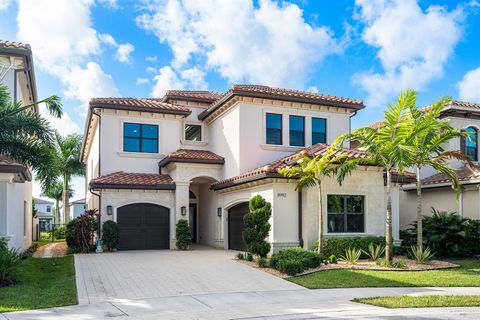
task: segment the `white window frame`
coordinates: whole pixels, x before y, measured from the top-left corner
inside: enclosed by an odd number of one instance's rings
[[[206,135],[205,125],[203,122],[195,121],[191,121],[185,120],[187,121],[182,121],[181,130],[181,142],[183,145],[200,146],[204,146],[208,144],[207,133]],[[201,127],[201,136],[202,140],[201,141],[197,141],[187,140],[185,136],[185,129],[187,125],[197,125]]]

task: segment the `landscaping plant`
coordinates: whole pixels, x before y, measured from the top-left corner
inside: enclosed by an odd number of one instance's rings
[[[250,212],[244,216],[245,228],[243,233],[243,237],[247,245],[248,251],[254,255],[257,255],[261,257],[266,257],[270,250],[270,243],[266,240],[270,231],[270,225],[269,220],[271,216],[271,206],[269,202],[265,201],[265,199],[258,194],[249,200],[249,208]]]
[[[368,251],[362,250],[363,253],[367,255],[371,261],[375,261],[379,259],[383,254],[385,249],[385,247],[381,245],[378,245],[374,246],[371,242],[368,247]]]
[[[352,248],[348,248],[345,252],[344,255],[340,256],[340,261],[343,261],[353,265],[357,263],[360,258],[362,251],[361,249]]]
[[[252,253],[248,252],[247,251],[245,258],[245,260],[250,261],[250,262],[253,261],[253,257]]]
[[[385,237],[379,236],[356,236],[354,237],[330,237],[324,240],[323,251],[324,256],[328,257],[334,255],[338,257],[343,254],[349,248],[357,248],[362,250],[362,257],[367,258],[369,255],[363,252],[368,251],[369,245],[380,246],[385,247]],[[313,245],[314,250],[317,250],[318,242],[315,242]]]
[[[433,258],[434,254],[435,253],[431,253],[430,249],[426,247],[411,246],[411,254],[415,261],[419,264],[423,264],[429,261]]]
[[[7,240],[3,238],[0,238],[0,287],[8,285],[14,283],[17,279],[17,274],[21,261],[21,255],[14,249],[9,249],[7,245]]]
[[[328,259],[328,262],[332,264],[337,264],[338,260],[336,255],[330,255]]]
[[[384,267],[397,268],[401,269],[406,267],[406,263],[402,261],[389,261],[383,258],[376,261],[377,265]]]
[[[240,260],[244,260],[245,258],[244,253],[240,252],[237,254],[237,259]]]
[[[104,245],[108,251],[112,251],[112,250],[117,248],[118,243],[119,239],[118,232],[118,228],[117,223],[111,220],[110,220],[103,222],[102,233],[102,240]]]
[[[178,250],[185,250],[189,249],[192,243],[192,237],[190,231],[189,224],[188,226],[188,221],[184,219],[180,219],[177,223],[176,228],[176,246]]]
[[[318,253],[306,250],[299,247],[289,248],[282,250],[277,253],[273,254],[270,260],[270,267],[271,267],[289,275],[294,275],[302,272],[307,269],[311,268],[315,268],[319,266],[322,260]]]
[[[267,267],[268,265],[268,261],[267,259],[263,257],[259,257],[257,261],[258,267],[263,268]]]
[[[95,247],[94,239],[98,226],[98,209],[93,209],[91,210],[86,210],[83,214],[69,222],[66,227],[66,241],[70,252],[84,252],[84,253],[92,251]]]

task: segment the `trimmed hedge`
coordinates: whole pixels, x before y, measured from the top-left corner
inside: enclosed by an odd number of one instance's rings
[[[339,256],[344,255],[346,250],[350,248],[360,249],[368,252],[368,247],[371,242],[374,246],[381,245],[385,246],[385,237],[381,236],[358,236],[354,237],[335,237],[325,238],[322,253],[325,257],[329,257],[332,255]],[[318,242],[314,242],[312,250],[316,251],[318,247]],[[362,250],[362,258],[369,258]]]
[[[321,262],[321,258],[316,252],[308,251],[299,247],[290,248],[284,249],[277,253],[273,254],[270,260],[270,267],[292,276],[302,272],[307,269],[312,268],[318,267]]]

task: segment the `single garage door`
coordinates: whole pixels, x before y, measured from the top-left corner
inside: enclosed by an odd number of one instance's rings
[[[119,233],[119,244],[118,248],[121,250],[134,250],[157,249],[169,249],[170,227],[170,216],[169,209],[158,205],[146,203],[138,203],[121,207],[117,209],[117,221]]]
[[[244,216],[249,212],[248,202],[244,202],[234,206],[228,210],[228,233],[229,249],[234,250],[242,251],[246,251],[247,247],[245,242],[243,238],[243,232],[245,228],[244,220]]]

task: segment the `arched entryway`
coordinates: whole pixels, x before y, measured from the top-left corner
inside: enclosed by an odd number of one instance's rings
[[[123,206],[117,209],[117,222],[119,233],[119,250],[135,250],[158,249],[169,249],[170,245],[170,209],[159,205],[148,203],[136,203]]]
[[[245,230],[244,217],[249,211],[248,202],[242,202],[231,207],[228,211],[228,248],[231,250],[246,251],[247,247],[245,242],[243,238],[243,231]]]

